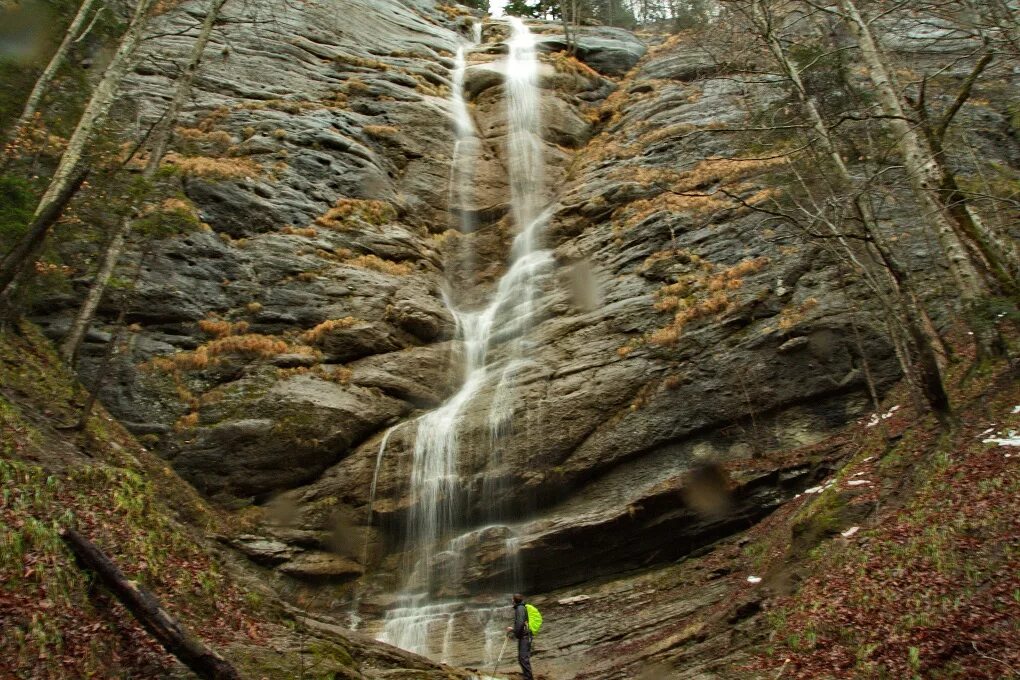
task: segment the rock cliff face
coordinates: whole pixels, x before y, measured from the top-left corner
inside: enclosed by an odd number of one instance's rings
[[[233,10],[200,75],[171,163],[179,170],[182,193],[209,228],[162,244],[144,265],[130,353],[120,358],[102,396],[108,406],[202,492],[228,505],[259,505],[253,532],[230,540],[253,561],[327,591],[362,576],[369,616],[382,610],[393,588],[409,501],[407,482],[417,414],[441,404],[460,382],[455,322],[443,299],[482,300],[505,265],[510,241],[504,150],[506,124],[500,66],[506,26],[490,23],[470,57],[464,85],[482,141],[471,203],[450,205],[449,181],[453,136],[448,99],[453,52],[470,34],[470,17],[441,11],[427,0],[344,0],[292,3],[259,0]],[[470,556],[456,596],[485,595],[516,577],[528,592],[543,592],[677,558],[757,520],[816,478],[826,453],[810,449],[867,408],[864,360],[880,389],[898,375],[897,363],[878,320],[855,310],[867,307],[861,286],[839,274],[822,250],[802,245],[751,208],[771,191],[778,163],[758,159],[749,140],[704,131],[745,125],[789,96],[779,83],[744,78],[680,43],[652,49],[625,31],[586,28],[573,60],[556,25],[535,25],[544,54],[542,116],[552,217],[546,238],[559,267],[543,284],[541,319],[507,384],[487,384],[463,415],[460,472],[468,500],[461,519]],[[130,86],[142,122],[156,118],[172,72],[166,57],[185,55],[186,40],[166,36],[153,41]],[[488,414],[496,388],[510,390],[510,427],[492,442]],[[107,337],[93,332],[80,369],[92,376]],[[162,18],[168,36],[185,26],[197,2]],[[448,232],[468,212],[480,227],[470,236]],[[513,535],[520,573],[508,574],[504,556]],[[499,525],[470,531],[492,519],[481,498],[496,504]],[[814,451],[793,465],[775,452]],[[477,662],[466,640],[454,661]],[[55,334],[63,322],[57,313],[46,320]],[[719,200],[723,189],[745,205]],[[690,309],[680,329],[675,313]]]

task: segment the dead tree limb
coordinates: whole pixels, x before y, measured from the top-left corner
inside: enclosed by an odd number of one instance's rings
[[[241,676],[230,663],[205,645],[185,628],[162,607],[156,597],[135,582],[128,579],[111,559],[93,543],[73,529],[63,529],[60,535],[83,566],[95,572],[102,582],[160,644],[201,678],[211,680],[243,680]]]

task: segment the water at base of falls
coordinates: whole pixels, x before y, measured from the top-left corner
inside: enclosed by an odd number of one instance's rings
[[[455,599],[466,567],[465,552],[480,540],[503,542],[505,585],[511,590],[519,585],[518,544],[511,527],[498,524],[454,535],[463,517],[463,483],[458,474],[458,459],[461,447],[459,431],[464,411],[485,387],[492,391],[488,422],[492,441],[506,432],[514,412],[512,384],[526,364],[523,337],[538,317],[540,285],[552,271],[553,254],[538,247],[549,214],[543,211],[544,147],[541,137],[539,67],[533,35],[522,21],[511,17],[512,34],[505,63],[507,132],[506,154],[512,217],[518,232],[514,240],[509,267],[486,306],[475,311],[451,308],[464,348],[464,381],[458,392],[438,408],[418,418],[410,483],[410,507],[406,553],[413,556],[413,563],[406,565],[404,586],[394,607],[386,613],[380,640],[440,661],[450,661],[452,648],[460,641],[478,650],[478,664],[490,664],[495,660],[510,613],[509,602],[472,602]],[[479,145],[471,115],[461,93],[466,65],[466,50],[458,51],[451,104],[456,133],[450,195],[462,207],[468,204],[472,171],[463,164],[474,160],[470,151]],[[474,229],[465,221],[461,210],[460,230]],[[493,509],[489,508],[490,521],[499,521]]]

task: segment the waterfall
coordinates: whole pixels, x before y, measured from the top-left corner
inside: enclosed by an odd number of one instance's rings
[[[465,484],[458,472],[462,414],[486,385],[493,390],[488,421],[495,436],[504,431],[513,414],[511,382],[525,362],[521,359],[523,336],[535,320],[539,283],[552,269],[553,253],[536,247],[549,214],[543,210],[544,150],[541,134],[539,67],[533,35],[521,19],[511,18],[512,33],[505,65],[507,132],[507,162],[512,220],[517,233],[512,247],[510,264],[485,308],[464,311],[450,306],[463,345],[464,381],[457,392],[440,407],[418,418],[412,461],[407,550],[414,557],[396,607],[387,612],[380,640],[435,658],[448,660],[457,616],[472,615],[472,621],[485,622],[474,629],[500,634],[501,627],[492,625],[492,608],[437,598],[457,591],[465,565],[464,550],[493,528],[505,534],[510,529],[500,525],[477,528],[454,535],[464,521]],[[456,127],[454,164],[464,160],[464,145],[478,141],[462,90],[466,56],[462,48],[457,57],[451,106]],[[517,541],[511,536],[504,541],[509,573],[517,576]],[[451,184],[470,182],[470,172],[451,168]],[[463,203],[470,186],[451,186],[451,195]],[[491,350],[500,345],[505,349],[501,357],[493,357]]]
[[[473,168],[477,155],[479,143],[476,133],[474,121],[464,97],[464,83],[467,64],[466,56],[467,48],[462,45],[457,50],[452,81],[451,107],[455,129],[455,139],[451,162],[449,189],[449,205],[458,207],[459,218],[455,227],[465,234],[474,232],[475,222],[469,208],[472,202]],[[473,26],[480,28],[481,24],[477,23]]]

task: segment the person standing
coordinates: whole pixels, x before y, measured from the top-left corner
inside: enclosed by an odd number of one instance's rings
[[[523,598],[522,594],[514,594],[512,598],[514,617],[514,625],[507,628],[507,636],[516,638],[518,645],[518,661],[525,680],[534,680],[530,661],[533,635],[529,625],[528,613]]]

